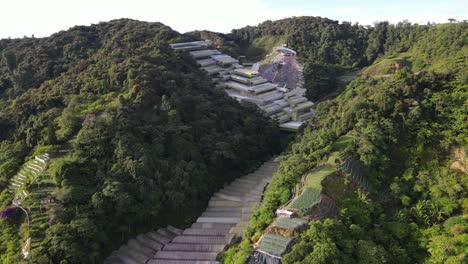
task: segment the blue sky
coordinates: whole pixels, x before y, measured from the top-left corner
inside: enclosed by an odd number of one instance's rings
[[[274,20],[292,16],[320,16],[342,21],[356,22],[367,25],[377,21],[389,21],[393,23],[407,19],[412,23],[446,22],[448,18],[454,18],[459,20],[468,19],[468,0],[437,0],[415,1],[405,0],[379,1],[361,0],[357,1],[331,0],[322,1],[306,0],[194,0],[75,0],[2,0],[2,13],[0,17],[0,38],[29,36],[44,37],[61,30],[65,30],[75,25],[86,25],[123,17],[147,21],[160,21],[176,30],[183,32],[199,29],[204,29],[222,32],[228,32],[232,29],[250,25],[255,25],[266,20]]]

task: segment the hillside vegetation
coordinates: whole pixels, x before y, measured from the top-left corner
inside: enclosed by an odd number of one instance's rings
[[[259,60],[270,51],[273,46],[284,44],[298,52],[298,56],[304,64],[305,87],[309,98],[315,101],[320,100],[326,95],[341,88],[338,75],[370,65],[377,61],[389,56],[407,58],[412,58],[408,63],[416,71],[424,69],[442,72],[447,70],[446,65],[450,65],[450,69],[460,70],[459,66],[466,62],[467,47],[466,42],[466,23],[431,25],[423,25],[411,24],[406,21],[395,24],[384,22],[377,23],[370,27],[318,17],[296,17],[273,21],[266,21],[255,27],[247,27],[234,30],[224,37],[238,45],[238,52],[254,59]],[[395,72],[395,63],[389,63],[383,67],[379,66],[374,70],[369,70],[370,74],[390,74]]]
[[[86,27],[77,27],[40,39],[29,38],[0,40],[0,206],[5,210],[0,221],[0,261],[5,264],[22,262],[21,248],[27,245],[26,238],[32,238],[29,261],[33,263],[99,263],[112,251],[136,234],[170,224],[187,225],[205,207],[212,193],[225,183],[257,166],[280,149],[278,130],[274,124],[251,107],[243,106],[216,90],[207,77],[187,54],[175,54],[167,43],[188,39],[160,23],[148,23],[129,20],[117,20]],[[7,186],[23,164],[34,157],[47,152],[51,157],[47,170],[39,175],[36,182],[27,182],[24,189],[29,196],[23,202],[32,216],[32,228],[28,230],[24,214],[10,205],[15,194],[8,191]]]
[[[336,98],[318,103],[316,114],[282,158],[279,168],[266,191],[262,205],[255,213],[248,226],[245,240],[228,250],[223,258],[225,263],[244,263],[252,249],[251,244],[257,241],[266,227],[273,222],[275,210],[291,199],[293,188],[304,175],[332,157],[337,148],[345,148],[344,153],[360,164],[365,183],[355,192],[353,186],[360,184],[348,176],[342,178],[347,185],[341,190],[336,188],[336,179],[327,178],[322,184],[329,193],[340,194],[334,196],[339,212],[338,217],[310,222],[308,231],[296,236],[294,246],[282,259],[282,263],[466,263],[468,259],[467,251],[468,219],[466,154],[468,148],[468,62],[466,58],[468,27],[467,23],[428,26],[393,26],[382,23],[373,28],[365,31],[369,37],[367,48],[360,51],[360,63],[376,62],[362,71],[362,75],[350,83]],[[391,36],[394,29],[401,30],[397,39],[382,41],[381,52],[370,53],[372,34],[376,34],[384,24],[386,28],[385,36]],[[262,24],[259,29],[243,30],[238,32],[254,32],[264,30],[265,25],[293,24],[308,18],[300,18]],[[385,64],[393,65],[400,57],[409,62],[391,71],[381,66]],[[309,34],[318,34],[317,31],[302,30],[304,38]],[[289,43],[300,52],[307,48]],[[352,66],[338,61],[330,63]],[[313,55],[317,50],[311,47]]]

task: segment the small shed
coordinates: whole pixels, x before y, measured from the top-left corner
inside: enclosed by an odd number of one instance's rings
[[[278,209],[276,210],[276,214],[279,218],[279,216],[284,216],[290,218],[294,216],[295,216],[295,212],[287,210],[288,209]]]

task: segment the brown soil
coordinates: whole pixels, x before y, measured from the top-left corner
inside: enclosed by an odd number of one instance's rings
[[[296,56],[283,56],[278,54],[267,64],[260,67],[259,71],[261,76],[273,83],[277,84],[282,87],[286,86],[286,88],[290,89],[294,89],[298,87],[302,88],[304,84],[303,71],[303,67],[297,59]]]
[[[451,154],[455,159],[455,160],[450,166],[451,171],[455,171],[463,173],[468,173],[468,161],[466,155],[466,153],[464,149],[459,147],[452,147],[451,150]]]

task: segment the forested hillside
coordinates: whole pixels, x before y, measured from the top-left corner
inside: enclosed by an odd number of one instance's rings
[[[221,44],[225,43],[226,49],[242,54],[253,60],[259,60],[274,47],[282,44],[286,44],[297,52],[304,65],[304,74],[308,98],[315,100],[321,100],[324,96],[340,87],[338,76],[353,69],[358,69],[370,65],[383,55],[401,54],[422,60],[426,64],[414,66],[423,68],[432,62],[428,58],[439,59],[443,56],[448,56],[447,60],[453,60],[456,54],[457,58],[465,56],[460,47],[466,46],[466,39],[460,38],[453,39],[466,30],[466,23],[443,25],[422,25],[412,24],[406,21],[395,24],[380,22],[371,27],[318,17],[296,17],[273,21],[266,21],[254,27],[247,27],[234,30],[229,34],[219,36],[225,38],[224,42],[217,41]],[[394,63],[386,67],[390,73],[394,73]],[[425,41],[420,41],[415,45],[416,40],[425,39]],[[438,39],[434,44],[432,38]],[[237,50],[232,43],[237,44]]]
[[[187,40],[184,36],[159,23],[148,23],[122,19],[85,27],[78,27],[44,38],[0,39],[0,205],[3,212],[0,221],[0,262],[5,263],[22,262],[21,247],[30,248],[29,263],[100,263],[109,253],[135,234],[169,224],[188,224],[205,206],[212,193],[225,183],[257,166],[280,149],[278,129],[273,123],[249,106],[243,106],[216,90],[214,86],[188,55],[174,53],[167,43]],[[24,213],[12,204],[12,199],[18,196],[32,218],[30,230]],[[36,169],[38,161],[49,164],[45,170]],[[24,179],[26,172],[34,174],[35,178]]]
[[[366,184],[350,194],[359,184],[348,175],[342,175],[344,189],[340,189],[330,180],[323,183],[330,195],[335,198],[339,211],[336,217],[310,222],[307,231],[296,234],[295,244],[283,258],[282,263],[464,263],[468,261],[467,249],[468,223],[468,161],[466,157],[468,148],[468,23],[423,26],[393,25],[381,23],[374,28],[366,29],[356,26],[335,24],[329,30],[345,27],[353,28],[355,42],[368,43],[356,50],[353,42],[347,49],[336,39],[329,42],[331,46],[340,47],[341,53],[332,52],[333,48],[327,49],[333,54],[342,54],[336,59],[320,55],[320,45],[316,43],[309,49],[298,42],[288,42],[296,50],[307,53],[303,59],[343,66],[370,65],[335,98],[318,104],[313,118],[284,155],[278,171],[267,189],[262,206],[254,215],[247,229],[245,241],[229,249],[223,258],[224,263],[245,263],[253,243],[259,239],[263,231],[273,220],[275,210],[289,200],[295,185],[303,175],[325,162],[345,137],[349,144],[342,153],[358,161]],[[261,24],[258,28],[246,28],[233,33],[248,38],[275,36],[285,34],[293,41],[298,34],[305,41],[311,39],[313,34],[320,34],[320,30],[298,30],[295,34],[286,33],[292,26],[278,32],[277,24],[293,25],[309,18],[298,18]],[[351,51],[350,60],[339,61],[346,51]],[[373,39],[382,30],[384,38]],[[321,37],[330,36],[324,30]]]

